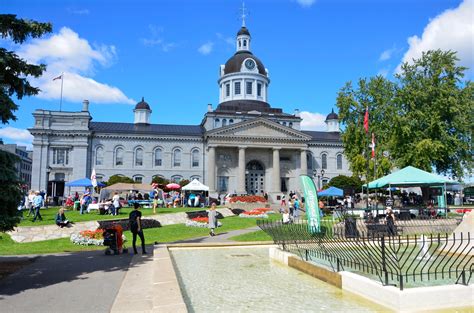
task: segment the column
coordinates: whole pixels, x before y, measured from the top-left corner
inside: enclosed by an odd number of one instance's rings
[[[237,192],[240,194],[246,193],[245,182],[245,174],[246,168],[245,159],[246,147],[239,147],[238,160],[238,181]]]
[[[301,170],[300,174],[303,175],[307,175],[307,151],[306,149],[302,149],[300,154],[301,164]]]
[[[207,174],[208,172],[207,183],[211,193],[216,191],[215,177],[216,179],[215,166],[215,147],[208,147],[208,160],[207,169],[208,167]]]
[[[273,148],[273,160],[272,181],[272,191],[278,193],[282,192],[281,191],[281,187],[280,168],[280,153],[279,155],[280,148]]]

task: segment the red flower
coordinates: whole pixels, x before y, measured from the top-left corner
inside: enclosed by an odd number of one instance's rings
[[[260,196],[235,196],[234,198],[233,196],[230,200],[231,203],[240,202],[245,202],[250,203],[261,202],[265,203],[266,201],[264,197]]]
[[[192,218],[191,220],[197,222],[204,223],[208,223],[208,217],[194,217],[196,218]]]

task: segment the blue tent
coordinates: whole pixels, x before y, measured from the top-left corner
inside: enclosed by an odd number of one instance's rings
[[[69,182],[66,183],[65,186],[72,187],[92,187],[92,183],[90,179],[88,178],[85,178],[81,179]],[[97,185],[100,187],[102,187],[106,185],[98,181]]]
[[[342,197],[343,195],[343,190],[336,187],[331,187],[327,189],[320,192],[318,192],[318,196],[331,196]]]

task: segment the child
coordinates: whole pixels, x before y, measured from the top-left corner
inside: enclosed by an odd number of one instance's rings
[[[217,219],[216,204],[214,201],[211,205],[210,209],[208,211],[208,227],[210,228],[210,232],[209,235],[211,236],[215,236],[214,229],[216,228],[217,224]]]

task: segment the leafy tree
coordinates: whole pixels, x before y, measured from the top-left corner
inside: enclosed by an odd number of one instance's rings
[[[25,96],[30,96],[38,93],[39,89],[30,85],[28,80],[28,76],[37,77],[41,76],[46,67],[42,64],[38,65],[29,64],[12,51],[0,47],[0,118],[2,124],[6,124],[10,120],[17,120],[13,112],[19,108],[10,97],[16,95],[17,99],[21,99]],[[21,200],[21,191],[19,185],[19,178],[15,168],[16,157],[8,152],[0,151],[0,193],[2,196],[2,200],[0,204],[0,232],[11,230],[19,223],[17,207]],[[37,38],[44,34],[52,31],[52,25],[49,23],[41,23],[34,21],[21,19],[17,19],[15,15],[0,14],[0,35],[2,39],[9,39],[16,44],[21,44],[30,37]]]
[[[370,115],[369,132],[376,135],[376,176],[380,177],[388,173],[394,167],[403,167],[411,165],[430,172],[433,168],[439,173],[460,177],[464,176],[464,169],[472,173],[473,163],[471,149],[472,136],[474,125],[474,86],[470,81],[462,82],[466,68],[456,65],[456,52],[436,50],[423,53],[421,58],[402,65],[400,73],[396,74],[394,82],[380,76],[367,79],[360,79],[355,89],[349,81],[340,91],[337,100],[340,118],[344,126],[342,137],[345,148],[345,153],[349,161],[353,173],[358,176],[366,175],[369,165],[368,180],[374,179],[374,160],[367,164],[366,156],[370,151],[369,145],[371,138],[364,133],[363,122],[366,106]]]
[[[16,120],[16,116],[12,113],[18,109],[18,107],[11,98],[14,94],[19,100],[26,96],[36,95],[40,92],[39,88],[30,85],[26,77],[31,76],[36,78],[42,75],[46,68],[45,64],[36,65],[28,63],[13,52],[1,47],[0,52],[0,115],[1,121],[4,125],[10,120]],[[0,34],[2,38],[10,39],[17,44],[21,44],[30,37],[36,38],[52,31],[52,25],[49,23],[44,23],[16,18],[16,15],[6,14],[0,15]]]
[[[334,177],[329,181],[328,186],[331,186],[336,187],[342,189],[349,189],[349,188],[353,189],[357,192],[361,191],[362,182],[359,177],[353,176],[352,177],[343,175],[339,175],[335,177]]]
[[[156,175],[152,177],[152,183],[156,183],[160,185],[167,185],[169,182],[169,180],[160,176]]]
[[[182,187],[185,186],[190,183],[190,180],[186,179],[182,179],[178,184]]]
[[[116,174],[111,176],[107,182],[108,187],[117,183],[133,183],[135,182],[132,178]]]

